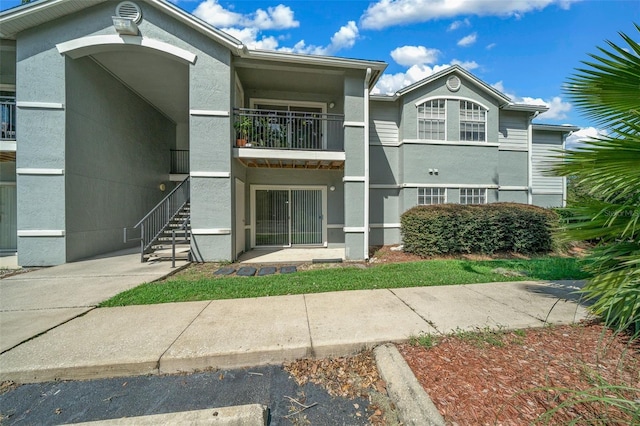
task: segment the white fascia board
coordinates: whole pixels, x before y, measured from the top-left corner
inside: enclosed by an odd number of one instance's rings
[[[575,126],[571,125],[559,125],[536,123],[532,123],[533,130],[562,132],[569,133],[574,132],[580,130],[580,127]]]
[[[520,104],[511,103],[501,107],[501,109],[506,110],[514,111],[531,112],[537,112],[542,113],[548,111],[550,108],[544,105]]]
[[[277,61],[302,64],[331,66],[334,67],[360,69],[364,70],[370,68],[381,73],[385,70],[388,64],[384,62],[365,60],[343,58],[327,56],[298,54],[254,49],[246,49],[241,56],[250,58]]]
[[[346,155],[344,152],[328,151],[286,150],[255,148],[234,148],[234,157],[239,158],[270,159],[293,160],[326,161],[345,161]]]

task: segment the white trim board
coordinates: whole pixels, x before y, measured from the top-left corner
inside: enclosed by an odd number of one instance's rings
[[[56,47],[59,53],[66,54],[73,59],[75,59],[96,53],[114,50],[115,46],[128,45],[135,45],[155,50],[175,58],[177,58],[194,65],[197,59],[197,55],[186,50],[157,40],[141,36],[121,35],[98,35],[83,37],[57,44]]]
[[[17,237],[65,237],[65,230],[17,230]]]
[[[195,171],[190,173],[191,178],[192,177],[201,178],[229,178],[230,176],[230,172],[211,172],[199,171]]]
[[[433,184],[411,183],[406,183],[401,186],[404,188],[420,188],[424,187],[443,188],[458,188],[481,189],[499,189],[499,185],[481,184]]]
[[[346,233],[364,233],[365,231],[365,227],[344,227],[343,230]]]
[[[500,147],[500,143],[488,142],[457,141],[441,141],[431,140],[409,139],[403,139],[400,144],[410,144],[433,145],[461,146],[467,146],[490,147]]]
[[[399,223],[371,223],[370,226],[371,228],[375,228],[392,229],[401,228],[401,224]]]
[[[45,109],[64,110],[64,104],[62,103],[45,102],[31,101],[17,101],[15,105],[19,108],[30,109]]]
[[[358,121],[344,121],[343,123],[343,127],[359,127],[363,128],[365,127],[365,123],[363,120],[362,122]]]
[[[528,191],[529,188],[526,186],[499,186],[498,189],[502,191]]]
[[[195,228],[197,229],[192,229],[191,232],[194,235],[226,235],[231,234],[231,229],[227,228]]]
[[[42,168],[19,168],[15,170],[17,175],[64,175],[64,169]]]
[[[189,112],[191,116],[202,116],[223,117],[229,117],[230,115],[229,111],[217,110],[210,110],[194,109],[190,109],[190,111]]]
[[[365,182],[366,179],[365,176],[344,176],[342,180],[344,181],[342,182]]]

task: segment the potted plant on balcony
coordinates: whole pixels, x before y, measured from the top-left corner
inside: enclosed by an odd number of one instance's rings
[[[253,126],[252,120],[248,117],[238,117],[234,123],[234,127],[236,131],[236,147],[244,147],[247,143],[247,139],[250,131],[252,130]]]

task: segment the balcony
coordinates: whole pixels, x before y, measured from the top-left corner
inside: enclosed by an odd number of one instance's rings
[[[283,110],[249,109],[234,109],[234,127],[236,132],[234,156],[248,167],[338,169],[344,168],[344,135],[343,128],[344,116],[340,114],[330,114],[315,112]]]
[[[0,115],[1,119],[0,140],[16,140],[16,102],[14,97],[0,97]]]

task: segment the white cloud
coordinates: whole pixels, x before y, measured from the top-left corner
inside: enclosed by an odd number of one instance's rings
[[[587,128],[582,128],[568,136],[566,140],[566,149],[572,149],[578,146],[586,140],[592,139],[601,136],[605,136],[609,133],[604,129],[599,129],[592,127],[585,127]]]
[[[379,0],[369,5],[361,18],[361,27],[367,29],[381,29],[393,26],[424,22],[432,20],[468,15],[485,16],[514,16],[518,17],[528,12],[543,9],[550,5],[555,4],[565,9],[569,8],[571,4],[580,0],[514,0],[492,1],[464,0]]]
[[[463,47],[467,47],[473,45],[477,40],[477,33],[473,33],[466,36],[464,37],[457,42],[457,45]]]
[[[304,40],[300,40],[291,47],[279,47],[279,40],[287,39],[287,36],[265,36],[260,33],[264,30],[281,30],[298,27],[300,23],[295,18],[294,13],[289,7],[282,4],[265,9],[258,9],[253,13],[241,14],[225,8],[219,4],[219,0],[204,0],[196,8],[193,13],[200,18],[213,25],[219,27],[224,31],[236,38],[251,49],[274,50],[289,52],[323,55],[332,55],[341,50],[353,47],[359,36],[359,30],[355,21],[350,21],[335,32],[326,46],[307,45]]]
[[[437,61],[440,51],[437,49],[426,48],[425,46],[411,46],[407,45],[394,49],[390,54],[396,63],[403,66],[412,66],[418,64],[431,64]]]
[[[417,64],[410,67],[407,71],[394,74],[386,74],[382,75],[371,94],[384,94],[391,95],[401,89],[449,67],[455,63],[469,70],[479,67],[475,61],[469,61],[465,62],[454,59],[450,64],[434,65],[433,67],[423,64]]]
[[[287,6],[281,4],[274,7],[269,7],[266,11],[262,9],[258,9],[254,12],[249,14],[241,14],[225,8],[219,4],[218,0],[204,0],[194,9],[193,14],[202,19],[213,26],[227,28],[240,26],[241,27],[256,28],[261,30],[270,29],[285,29],[299,27],[299,21],[295,20],[293,11]]]
[[[494,43],[491,43],[489,44],[485,47],[487,50],[490,50],[494,48],[498,44]]]
[[[571,103],[564,101],[559,95],[547,100],[541,98],[523,97],[518,96],[514,93],[508,93],[502,81],[499,81],[491,86],[503,93],[515,103],[527,104],[528,105],[544,105],[550,109],[546,112],[538,115],[537,120],[542,120],[546,119],[551,120],[563,120],[567,118],[572,107]]]
[[[219,27],[230,27],[240,23],[243,18],[243,15],[226,9],[219,4],[217,0],[205,0],[194,9],[193,14],[201,19],[214,26]]]
[[[458,29],[464,26],[465,27],[469,27],[471,24],[469,19],[465,18],[464,20],[459,20],[452,22],[448,28],[448,31],[453,31]]]
[[[274,7],[270,7],[265,11],[261,9],[257,9],[254,16],[252,17],[253,25],[260,29],[286,29],[299,27],[299,21],[296,21],[294,17],[294,12],[287,6],[281,4]]]
[[[359,35],[358,27],[354,21],[350,21],[345,25],[343,26],[332,36],[329,44],[325,46],[307,45],[304,40],[301,40],[292,47],[281,47],[276,50],[287,52],[320,55],[332,55],[339,51],[339,50],[351,48],[355,43]]]

